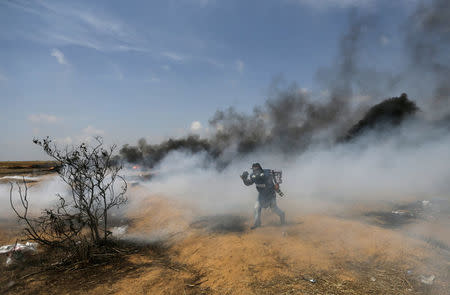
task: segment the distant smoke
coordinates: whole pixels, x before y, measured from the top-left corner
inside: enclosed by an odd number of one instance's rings
[[[180,150],[194,154],[203,151],[210,152],[212,157],[214,154],[211,150],[211,146],[208,140],[204,139],[200,139],[200,137],[196,135],[191,135],[187,137],[179,139],[170,139],[159,144],[147,144],[146,139],[139,139],[137,146],[124,145],[119,152],[121,158],[125,160],[126,162],[135,164],[139,163],[149,167],[153,167],[163,159],[169,152],[173,151]]]
[[[419,5],[415,12],[408,20],[406,27],[406,49],[409,55],[411,66],[418,76],[416,80],[420,85],[426,89],[434,89],[432,94],[433,99],[432,110],[440,115],[448,115],[450,111],[450,10],[450,1],[446,0],[432,0],[431,3],[423,4]]]
[[[245,155],[257,151],[271,150],[285,154],[297,154],[305,150],[319,136],[330,129],[337,129],[338,122],[347,109],[343,99],[337,97],[325,102],[313,102],[309,96],[294,86],[286,90],[278,91],[274,98],[269,98],[265,105],[254,109],[253,114],[242,114],[232,108],[222,111],[217,111],[209,122],[214,132],[207,140],[193,135],[179,139],[170,139],[159,144],[153,145],[147,144],[144,139],[139,140],[137,146],[125,145],[120,151],[120,157],[130,163],[140,163],[148,167],[153,167],[161,161],[170,151],[182,151],[193,154],[200,152],[206,152],[211,160],[215,160],[219,168],[228,165],[237,155]],[[329,141],[333,142],[336,137],[333,133]]]
[[[207,155],[206,162],[213,163],[218,168],[224,168],[234,160],[256,152],[273,152],[288,157],[300,154],[316,145],[330,146],[343,139],[354,139],[375,128],[379,130],[382,125],[385,130],[398,126],[408,117],[417,111],[419,107],[404,94],[399,97],[389,99],[374,106],[375,101],[385,97],[399,86],[400,81],[409,83],[413,92],[417,89],[432,89],[432,108],[426,91],[418,91],[425,97],[414,97],[424,106],[424,110],[437,109],[440,113],[440,117],[450,113],[449,100],[450,57],[448,53],[450,49],[450,2],[443,0],[435,0],[425,5],[420,5],[407,22],[405,44],[409,60],[414,61],[409,70],[399,70],[400,74],[383,73],[365,66],[360,60],[363,47],[363,41],[371,38],[370,33],[376,22],[375,16],[357,16],[355,12],[351,14],[349,30],[341,37],[335,62],[330,66],[319,69],[317,77],[328,93],[320,97],[313,93],[302,91],[296,84],[280,88],[278,84],[272,87],[264,105],[255,107],[251,114],[240,113],[234,108],[217,111],[209,122],[210,135],[206,138],[192,135],[179,139],[171,139],[155,145],[149,145],[142,138],[136,146],[125,145],[120,151],[121,159],[131,163],[140,163],[148,167],[154,167],[172,151],[186,152],[190,154],[203,153]]]
[[[347,104],[337,96],[325,102],[313,102],[311,97],[293,86],[289,89],[277,92],[276,97],[268,99],[265,105],[254,109],[253,114],[249,115],[241,114],[231,108],[225,111],[217,111],[210,121],[210,125],[217,131],[210,141],[221,150],[233,149],[239,154],[246,154],[259,150],[270,150],[289,154],[302,152],[314,141],[315,137],[328,130],[340,121],[343,115],[347,110]]]
[[[350,32],[343,36],[340,45],[340,50],[336,60],[342,61],[325,71],[339,78],[329,82],[330,96],[324,100],[318,101],[303,91],[295,85],[281,89],[276,85],[272,87],[270,96],[263,106],[255,107],[252,114],[241,114],[233,108],[217,111],[209,122],[213,134],[207,139],[201,139],[197,136],[192,135],[179,139],[171,139],[155,145],[148,145],[142,138],[136,146],[125,145],[120,151],[121,158],[130,163],[140,163],[152,168],[161,161],[170,151],[184,151],[189,153],[206,152],[219,168],[225,167],[237,156],[242,156],[257,151],[274,151],[289,155],[301,153],[319,137],[333,143],[336,137],[346,131],[344,126],[350,126],[353,122],[345,122],[350,113],[349,102],[352,95],[352,81],[356,73],[355,67],[359,41],[363,25],[363,21],[354,19],[351,25]]]
[[[374,130],[375,129],[380,132],[385,131],[386,128],[390,129],[394,126],[400,125],[404,120],[408,118],[419,110],[415,103],[407,98],[407,94],[403,93],[400,97],[395,97],[385,100],[369,109],[369,110],[361,120],[351,128],[345,137],[345,140],[349,140],[354,139],[360,135],[370,130]]]
[[[138,145],[134,146],[125,145],[120,151],[121,158],[130,163],[139,163],[149,167],[154,167],[172,151],[181,151],[190,154],[194,154],[202,152],[208,155],[207,160],[215,163],[218,168],[222,168],[231,163],[234,158],[241,157],[254,152],[274,152],[282,154],[287,157],[305,152],[313,144],[334,144],[339,138],[354,139],[367,131],[382,127],[392,129],[418,110],[416,104],[407,98],[406,94],[385,100],[369,109],[365,116],[349,129],[342,129],[350,124],[354,124],[356,120],[350,120],[342,114],[350,112],[346,104],[336,97],[324,103],[313,103],[310,97],[294,87],[278,93],[277,97],[267,101],[265,105],[259,108],[255,108],[252,114],[242,114],[231,108],[224,111],[217,111],[209,123],[217,131],[208,139],[202,139],[198,136],[191,135],[185,138],[168,140],[156,145],[147,144],[144,139],[139,140]]]

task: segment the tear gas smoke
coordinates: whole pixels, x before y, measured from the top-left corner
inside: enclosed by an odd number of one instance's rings
[[[57,177],[53,177],[45,181],[40,181],[39,183],[32,185],[28,184],[28,197],[30,212],[30,214],[39,214],[43,209],[51,207],[57,199],[56,194],[58,193],[65,195],[68,191],[66,185]],[[10,183],[2,183],[0,186],[0,204],[4,204],[0,208],[0,216],[3,218],[7,218],[16,217],[10,206]],[[13,194],[13,201],[17,208],[22,208],[20,204],[17,187],[14,183]],[[10,182],[19,184],[23,190],[24,188],[21,177],[17,177]]]
[[[450,192],[448,181],[450,174],[450,167],[445,160],[449,153],[450,135],[447,130],[437,128],[431,124],[423,124],[416,126],[418,122],[408,122],[386,140],[380,141],[376,132],[368,132],[358,141],[333,147],[325,146],[311,148],[299,155],[288,159],[276,153],[259,152],[244,156],[235,161],[219,173],[214,167],[202,168],[205,154],[189,155],[182,152],[172,152],[160,163],[157,175],[153,180],[145,184],[150,194],[164,195],[179,200],[210,213],[220,214],[233,211],[235,212],[248,211],[256,197],[256,191],[243,185],[239,177],[240,172],[249,169],[252,162],[260,161],[264,168],[283,169],[284,181],[282,188],[287,197],[280,201],[297,204],[299,208],[311,206],[316,200],[392,200],[419,197],[427,199],[437,197],[449,198]]]
[[[191,138],[201,149],[195,149],[181,145],[171,148],[165,143],[153,146],[141,145],[134,147],[135,159],[158,159],[148,166],[156,170],[156,176],[147,185],[150,192],[175,197],[217,213],[246,206],[253,200],[255,192],[242,185],[238,175],[254,161],[261,162],[264,167],[283,170],[286,180],[283,187],[290,200],[329,198],[336,200],[349,199],[387,199],[417,196],[426,197],[448,197],[450,193],[448,182],[450,169],[445,160],[449,153],[450,139],[448,111],[450,92],[447,86],[449,76],[449,25],[450,5],[445,0],[434,0],[418,6],[404,25],[406,62],[409,66],[394,73],[384,73],[363,65],[361,58],[364,43],[375,31],[377,16],[363,16],[351,15],[350,29],[340,40],[338,54],[333,65],[320,69],[316,76],[329,92],[324,99],[313,93],[306,93],[295,85],[283,88],[273,87],[265,104],[255,108],[251,114],[241,113],[232,108],[217,111],[209,122],[214,132],[207,139]],[[409,100],[406,94],[377,103],[387,93],[400,93],[400,86],[411,90],[413,100]],[[436,101],[444,101],[444,107],[435,108]],[[122,149],[121,154],[127,159],[127,149]],[[365,101],[354,99],[361,96],[368,97]],[[164,157],[153,157],[151,150]]]

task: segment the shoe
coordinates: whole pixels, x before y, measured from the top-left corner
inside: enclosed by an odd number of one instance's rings
[[[255,223],[251,228],[252,230],[257,228],[258,227],[262,226],[261,225],[260,223]]]

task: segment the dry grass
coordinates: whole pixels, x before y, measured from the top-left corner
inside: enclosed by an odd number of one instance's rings
[[[363,212],[358,220],[349,208],[351,218],[336,217],[331,214],[298,213],[293,204],[280,202],[280,207],[287,208],[288,225],[279,227],[277,217],[263,212],[263,227],[253,231],[249,229],[251,221],[250,216],[228,215],[200,217],[205,215],[184,204],[158,196],[149,196],[134,205],[127,215],[129,239],[142,243],[136,250],[104,259],[87,267],[56,269],[34,274],[42,269],[43,258],[35,257],[31,268],[7,269],[1,266],[0,286],[8,286],[0,290],[6,294],[322,294],[421,294],[448,295],[450,288],[450,252],[442,245],[437,246],[421,237],[412,235],[410,230],[422,224],[426,228],[436,228],[436,224],[419,218],[410,223],[387,227],[372,220],[374,216],[365,216]],[[420,282],[420,275],[436,275],[434,283],[430,286]],[[450,229],[444,225],[438,234],[449,236]],[[12,237],[11,232],[2,236],[0,227],[0,243]],[[372,203],[368,210],[379,213],[384,204],[377,208]],[[137,186],[130,193],[145,193],[144,188]],[[440,243],[447,243],[445,239]]]
[[[44,174],[53,173],[57,167],[59,162],[53,161],[4,161],[0,163],[0,176],[19,175],[40,175]]]

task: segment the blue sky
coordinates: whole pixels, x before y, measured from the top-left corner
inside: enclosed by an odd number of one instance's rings
[[[35,1],[5,0],[0,2],[0,121],[3,131],[0,140],[0,160],[27,160],[44,158],[42,152],[30,142],[33,137],[51,136],[61,143],[72,143],[93,135],[102,135],[108,143],[134,143],[143,136],[153,143],[169,136],[181,136],[189,132],[204,132],[210,118],[216,110],[232,106],[243,112],[250,112],[254,106],[263,104],[267,96],[268,88],[275,77],[283,76],[286,81],[294,81],[301,87],[314,92],[326,91],[316,80],[316,71],[333,63],[336,59],[339,39],[348,27],[349,14],[353,11],[363,14],[379,14],[378,26],[368,37],[367,63],[386,68],[395,66],[400,54],[401,42],[398,27],[415,5],[415,0],[390,1],[360,0],[263,0],[257,1],[227,0],[105,1]]]

